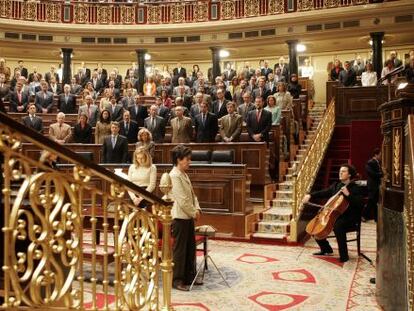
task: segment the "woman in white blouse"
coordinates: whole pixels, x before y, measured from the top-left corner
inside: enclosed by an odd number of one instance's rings
[[[132,182],[138,186],[145,188],[146,191],[151,192],[155,190],[156,185],[157,171],[156,166],[152,164],[152,159],[148,152],[145,148],[139,148],[135,150],[133,158],[133,164],[129,167],[128,174],[128,180]],[[147,201],[131,192],[129,192],[130,197],[134,204],[139,207],[145,208],[149,205]]]
[[[377,73],[373,71],[373,66],[371,63],[367,63],[366,67],[366,71],[363,72],[361,76],[361,80],[362,86],[376,86],[377,84]]]

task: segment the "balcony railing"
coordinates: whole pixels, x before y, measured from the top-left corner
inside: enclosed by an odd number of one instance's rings
[[[0,0],[0,18],[41,22],[56,23],[79,24],[122,25],[191,23],[214,21],[232,20],[244,18],[266,16],[287,13],[334,8],[368,4],[374,0],[225,0],[221,1],[209,0],[170,1],[150,2],[96,2],[44,1]]]

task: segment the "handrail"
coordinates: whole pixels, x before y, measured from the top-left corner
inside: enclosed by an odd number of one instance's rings
[[[405,203],[404,214],[405,224],[406,250],[407,284],[408,306],[407,310],[414,310],[414,192],[413,188],[414,184],[414,116],[412,114],[408,116],[406,132],[406,149],[405,172]]]
[[[305,194],[308,193],[313,185],[329,144],[330,139],[333,133],[335,126],[335,100],[332,99],[322,119],[319,123],[314,136],[307,150],[302,159],[297,166],[294,174],[293,175],[293,191],[292,214],[292,218],[290,226],[290,241],[297,241],[300,234],[297,229],[297,224],[302,208],[302,200]]]
[[[111,182],[115,182],[125,186],[130,191],[153,203],[167,206],[171,206],[172,202],[167,202],[161,199],[157,196],[151,193],[129,181],[118,176],[111,171],[90,161],[67,148],[51,140],[30,128],[29,128],[7,116],[7,114],[0,112],[0,122],[12,128],[18,132],[24,135],[27,140],[32,143],[36,142],[36,144],[48,149],[52,149],[55,154],[59,157],[82,166],[90,170],[101,178]]]

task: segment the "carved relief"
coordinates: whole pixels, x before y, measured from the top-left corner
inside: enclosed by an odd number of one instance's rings
[[[81,4],[77,4],[75,5],[74,6],[74,19],[75,23],[86,23],[88,20],[88,7],[85,5]]]
[[[161,20],[161,14],[160,7],[156,6],[149,6],[148,9],[148,23],[159,23]]]
[[[48,21],[51,22],[60,22],[61,20],[61,4],[49,3],[46,5],[46,16]]]
[[[98,24],[107,24],[111,22],[112,20],[112,7],[106,6],[98,6],[97,11],[97,20]]]
[[[244,3],[244,9],[245,15],[246,17],[253,16],[258,16],[259,14],[259,1],[257,0],[245,0]]]
[[[10,18],[11,16],[11,1],[1,1],[0,4],[0,17]]]
[[[297,6],[297,10],[300,11],[308,11],[314,9],[313,0],[298,0]]]
[[[208,4],[205,2],[197,2],[194,12],[194,21],[200,22],[203,21],[207,21],[208,19]]]
[[[284,11],[284,4],[283,0],[269,0],[268,9],[269,14],[274,14],[283,13]]]
[[[325,8],[332,8],[339,7],[340,5],[340,4],[339,0],[325,0],[324,5]]]
[[[37,6],[36,2],[24,2],[23,5],[23,18],[26,20],[35,20],[37,16]]]
[[[221,19],[225,20],[226,19],[233,19],[235,16],[235,3],[232,1],[223,1],[221,4]]]
[[[401,154],[401,138],[402,140],[401,133],[401,128],[394,128],[393,131],[393,153],[392,172],[393,170],[392,179],[392,184],[395,186],[401,186],[401,159],[402,161]]]
[[[127,6],[122,6],[121,9],[121,23],[124,24],[130,24],[134,23],[135,19],[135,7]]]
[[[352,0],[352,4],[355,5],[368,4],[369,2],[369,0]]]
[[[180,23],[184,22],[185,18],[184,7],[184,5],[177,4],[172,6],[171,7],[171,21],[175,23]]]

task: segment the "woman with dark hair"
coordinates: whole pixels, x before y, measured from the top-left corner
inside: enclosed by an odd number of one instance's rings
[[[198,64],[194,64],[192,68],[193,68],[192,74],[193,80],[196,80],[198,78],[197,75],[200,70],[199,66]]]
[[[161,93],[160,97],[161,95],[162,104],[168,108],[171,109],[172,103],[172,101],[168,94],[167,90],[166,89],[162,89]]]
[[[88,144],[92,143],[92,127],[89,125],[88,120],[88,116],[84,113],[82,113],[79,117],[79,121],[74,127],[74,129],[72,139],[74,143]]]
[[[240,91],[239,81],[237,77],[233,77],[230,84],[228,88],[228,90],[230,93],[233,99],[235,94],[239,89]]]
[[[174,263],[173,274],[173,287],[179,290],[187,291],[195,276],[196,272],[196,256],[195,233],[195,222],[199,220],[201,212],[198,200],[195,194],[190,180],[186,172],[189,168],[191,161],[191,149],[183,145],[178,145],[172,149],[173,168],[169,174],[171,178],[172,186],[172,194],[174,201],[172,212],[173,221],[172,226],[173,236],[175,240],[173,251],[173,259]],[[196,280],[195,285],[202,285],[201,281]]]
[[[298,81],[298,77],[296,74],[292,74],[288,85],[288,92],[292,95],[293,99],[298,99],[302,88]]]
[[[381,78],[383,78],[388,74],[395,69],[393,60],[389,59],[385,62],[385,66],[382,70],[381,74]],[[390,78],[383,81],[382,84],[384,85],[388,85],[388,83],[394,84],[397,80],[398,79],[398,75],[395,75]]]
[[[95,130],[95,144],[103,144],[104,139],[106,135],[111,135],[111,114],[109,110],[105,109],[103,109],[100,115],[100,118],[96,125]]]

